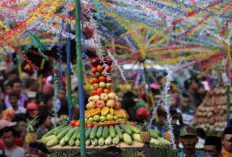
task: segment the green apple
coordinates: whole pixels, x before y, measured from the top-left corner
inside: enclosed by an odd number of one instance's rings
[[[91,91],[95,89],[94,88],[93,86],[90,86],[90,89]]]
[[[106,83],[104,82],[100,82],[99,85],[99,87],[104,88],[106,87]]]
[[[85,123],[88,123],[88,119],[86,117],[85,119]]]
[[[100,121],[104,122],[105,120],[106,122],[106,117],[104,116],[100,116]]]
[[[91,117],[87,120],[90,122],[93,122],[93,117]]]
[[[100,120],[100,116],[98,115],[96,115],[93,117],[94,121],[98,122]]]
[[[114,116],[110,114],[108,114],[106,118],[108,120],[113,120],[114,118]]]
[[[106,83],[106,87],[107,89],[111,89],[112,88],[112,84],[110,83]]]
[[[114,120],[118,120],[119,119],[118,116],[115,115],[114,118]]]
[[[106,72],[104,70],[102,73],[101,71],[101,76],[105,76]]]
[[[99,72],[97,72],[93,75],[96,77],[100,77],[101,75],[101,73]]]

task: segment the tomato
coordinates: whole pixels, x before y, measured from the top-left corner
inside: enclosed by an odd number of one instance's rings
[[[79,127],[80,125],[80,121],[77,121],[75,124],[75,126]]]
[[[91,70],[91,73],[96,73],[97,72],[97,68],[95,67],[94,66]]]
[[[137,125],[137,124],[133,122],[132,122],[128,124],[135,126]]]
[[[115,120],[114,123],[119,123],[119,120]]]
[[[70,125],[74,126],[76,122],[73,120],[70,122]]]
[[[104,76],[100,76],[99,78],[99,82],[105,82],[105,80],[106,80]]]
[[[115,124],[114,123],[113,121],[106,121],[108,127]]]
[[[97,66],[97,71],[100,72],[104,71],[103,70],[103,67],[100,65]]]
[[[110,92],[114,92],[114,90],[112,89],[110,89]]]
[[[109,94],[110,92],[110,90],[105,88],[104,91],[104,93]]]
[[[92,127],[97,126],[98,126],[98,123],[94,122],[92,125],[94,126]]]
[[[86,127],[89,128],[89,127],[93,127],[93,124],[89,123],[86,123]]]

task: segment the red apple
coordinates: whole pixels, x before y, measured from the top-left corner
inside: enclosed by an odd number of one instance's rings
[[[97,108],[101,108],[105,107],[105,102],[101,100],[98,100],[95,105],[96,105]]]
[[[107,76],[106,78],[106,82],[109,83],[113,82],[112,81],[112,80],[111,76]]]
[[[93,58],[92,60],[91,58],[91,63],[93,67],[96,67],[98,65],[99,61],[99,59],[97,58]]]
[[[104,91],[104,89],[102,88],[98,88],[96,92],[96,94],[100,96]]]
[[[111,64],[112,66],[112,60],[110,58],[106,58],[107,63],[106,64],[110,66]]]
[[[97,94],[97,90],[94,90],[90,92],[90,96],[98,95]]]
[[[88,110],[93,109],[96,107],[94,102],[89,102],[86,106],[86,107]]]
[[[111,67],[110,66],[106,66],[106,71],[109,72],[111,71]]]
[[[121,109],[121,103],[117,101],[115,104],[114,109],[118,110]]]
[[[89,82],[90,84],[94,84],[93,79],[90,79]]]
[[[98,83],[99,82],[98,78],[94,77],[95,78],[92,78],[93,83]]]
[[[114,107],[116,103],[115,100],[108,100],[106,104],[107,107],[112,107],[113,108]]]

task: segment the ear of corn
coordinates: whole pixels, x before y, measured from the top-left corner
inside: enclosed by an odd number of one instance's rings
[[[132,144],[132,140],[129,134],[125,133],[123,135],[123,139],[126,144],[131,145]]]
[[[50,140],[46,145],[49,147],[55,146],[56,145],[60,142],[58,138],[54,138]]]

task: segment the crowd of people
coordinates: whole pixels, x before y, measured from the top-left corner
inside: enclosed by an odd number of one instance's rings
[[[58,111],[58,121],[68,116],[68,103],[66,98],[67,92],[65,77],[59,87],[59,92],[56,100],[54,100],[54,89],[52,76],[48,76],[43,79],[39,78],[39,76],[35,78],[33,74],[24,74],[23,77],[19,78],[19,74],[17,69],[13,69],[9,72],[5,69],[1,69],[0,74],[0,89],[1,87],[0,98],[0,154],[4,154],[9,157],[23,157],[26,146],[25,137],[25,124],[26,118],[30,120],[38,116],[38,122],[36,125],[37,130],[36,133],[39,139],[50,130],[52,129],[54,120],[53,116],[54,104],[56,104]],[[171,105],[170,112],[174,128],[173,132],[175,136],[175,141],[177,146],[180,150],[180,156],[183,157],[200,157],[206,154],[216,157],[218,157],[220,153],[222,157],[228,156],[232,156],[232,128],[227,128],[222,132],[221,137],[217,136],[207,136],[203,128],[199,128],[195,129],[190,126],[198,107],[201,103],[207,91],[197,78],[192,77],[184,82],[185,90],[181,91],[173,85],[169,91],[170,96],[169,103]],[[138,102],[134,99],[139,97],[135,92],[129,91],[124,94],[121,101],[122,105],[129,115],[129,120],[144,124],[150,120],[152,111],[150,99],[148,95],[141,96]],[[166,115],[164,108],[160,105],[157,109],[158,116],[148,128],[159,129],[163,135],[166,129],[165,125]],[[72,119],[79,120],[79,108],[77,98],[77,93],[78,87],[72,89],[73,94],[72,97],[73,110]],[[196,150],[197,143],[203,143],[205,154]],[[160,95],[162,87],[159,88],[152,91],[154,96]],[[87,93],[85,96],[85,103],[89,96]]]

